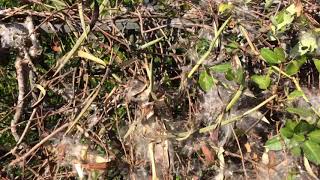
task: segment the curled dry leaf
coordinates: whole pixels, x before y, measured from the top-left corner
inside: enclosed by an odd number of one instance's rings
[[[201,149],[203,154],[204,154],[206,162],[207,165],[208,163],[208,165],[213,163],[215,159],[213,154],[211,150],[209,149],[205,143],[201,143]]]

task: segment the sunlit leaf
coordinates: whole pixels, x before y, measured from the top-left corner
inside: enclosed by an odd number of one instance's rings
[[[262,57],[267,63],[272,64],[277,64],[281,62],[277,60],[275,55],[274,55],[273,51],[268,48],[262,48],[260,51],[260,53]]]
[[[290,15],[294,15],[296,12],[296,8],[295,4],[291,4],[290,6],[286,8],[286,13],[287,11]]]
[[[226,3],[220,3],[218,8],[218,12],[219,14],[223,14],[223,13],[232,9],[233,8],[233,4],[230,2]]]
[[[318,72],[320,73],[320,59],[313,59],[314,64]]]
[[[292,148],[291,147],[290,152],[295,156],[300,156],[301,155],[301,151],[302,151],[300,146],[296,146]]]
[[[292,100],[298,98],[298,97],[302,97],[304,93],[303,92],[298,90],[295,90],[288,95],[288,100]]]
[[[31,106],[33,107],[37,106],[43,99],[46,95],[46,90],[39,84],[35,84],[34,87],[40,90],[41,94],[39,95],[38,100]]]
[[[274,0],[265,0],[265,4],[264,9],[267,9],[273,4]]]
[[[58,60],[56,64],[56,69],[57,67],[55,74],[54,72],[54,76],[58,74],[60,70],[61,70],[74,54],[78,49],[81,45],[87,35],[88,31],[89,33],[90,28],[91,27],[87,26],[86,31],[83,32],[76,42],[72,49],[60,59]]]
[[[305,63],[307,60],[306,56],[301,56],[299,59],[291,61],[287,66],[286,69],[286,73],[289,75],[293,75],[299,72],[300,69],[303,64],[305,64]]]
[[[291,61],[287,66],[286,69],[286,73],[289,75],[293,75],[299,72],[300,68],[300,67],[297,61],[293,60],[295,61]]]
[[[215,72],[225,73],[226,72],[231,69],[231,63],[225,63],[221,64],[210,67],[210,71],[211,70]]]
[[[85,58],[92,61],[102,65],[105,67],[106,67],[106,63],[101,59],[89,53],[79,50],[77,55],[80,57]]]
[[[287,148],[290,149],[295,147],[300,146],[301,143],[296,141],[295,139],[291,138],[289,139],[284,137],[284,140]]]
[[[317,143],[320,143],[320,130],[315,130],[311,132],[307,135],[309,139]]]
[[[298,122],[293,120],[287,120],[285,126],[286,127],[292,130],[293,131],[296,126],[297,126]]]
[[[296,114],[300,116],[301,117],[310,117],[314,115],[314,112],[312,110],[305,108],[299,108],[291,107],[287,107],[286,110],[290,113]]]
[[[306,140],[308,141],[304,142],[303,146],[302,146],[304,154],[307,158],[310,161],[316,164],[317,165],[319,165],[320,163],[320,145],[317,143],[311,140]]]
[[[225,46],[227,52],[230,53],[236,49],[240,48],[239,47],[239,44],[236,42],[234,41],[230,43]]]
[[[279,136],[276,136],[270,139],[266,142],[265,146],[267,149],[276,151],[284,149],[283,148],[283,144],[282,146],[281,140]]]
[[[285,53],[283,49],[281,48],[276,48],[273,50],[272,50],[268,48],[262,48],[261,50],[260,48],[260,53],[263,59],[269,64],[278,64],[284,61],[285,61]]]
[[[226,108],[226,111],[228,111],[237,103],[241,96],[242,95],[243,87],[241,86],[235,94],[229,103]]]
[[[81,24],[83,32],[85,32],[86,36],[87,35],[85,22],[84,17],[83,8],[83,4],[82,3],[78,3],[78,10]]]
[[[294,15],[296,11],[295,12],[295,7],[293,4],[286,9],[279,12],[275,17],[271,18],[272,22],[276,28],[277,31],[283,31],[285,28],[286,27],[291,24],[294,19]]]
[[[295,140],[297,142],[301,142],[305,141],[305,137],[304,134],[293,134],[292,139],[293,140]]]
[[[158,38],[149,42],[148,42],[145,44],[141,45],[138,49],[144,49],[153,45],[161,41],[164,37],[159,37],[161,38]]]
[[[300,55],[303,55],[309,52],[313,52],[314,50],[318,48],[317,42],[317,38],[313,32],[307,32],[303,33],[298,44],[298,53],[299,51]]]
[[[292,137],[294,133],[293,130],[288,127],[285,127],[280,129],[280,133],[283,137],[290,138]]]
[[[271,80],[269,76],[255,75],[254,75],[251,77],[252,81],[256,83],[260,89],[264,89],[264,90],[268,88],[270,84]]]
[[[205,71],[201,72],[201,73],[199,77],[199,81],[198,82],[202,90],[206,91],[206,92],[210,91],[213,86],[214,86],[217,81],[218,80],[216,80]]]
[[[276,57],[279,61],[284,62],[285,60],[285,53],[283,49],[281,48],[274,48],[274,53]]]

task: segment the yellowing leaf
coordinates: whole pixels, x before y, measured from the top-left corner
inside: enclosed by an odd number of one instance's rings
[[[220,3],[218,9],[218,13],[221,14],[222,14],[227,11],[232,9],[233,8],[233,4],[230,2],[228,3]]]
[[[72,49],[60,59],[57,61],[56,65],[57,69],[53,76],[56,76],[59,72],[65,65],[70,59],[78,49],[81,45],[90,29],[90,26],[87,26],[87,30],[82,33],[82,34],[76,42]]]
[[[46,90],[40,85],[38,84],[36,84],[33,86],[40,90],[41,94],[39,95],[38,100],[31,106],[33,107],[37,106],[43,99],[44,98],[46,94]]]
[[[83,31],[84,33],[85,31],[86,37],[87,38],[86,26],[85,23],[83,9],[82,3],[80,3],[82,2],[78,3],[78,8],[80,20]]]
[[[104,66],[105,67],[106,67],[106,63],[104,61],[97,57],[89,53],[79,50],[78,52],[78,56],[84,58],[88,59]]]

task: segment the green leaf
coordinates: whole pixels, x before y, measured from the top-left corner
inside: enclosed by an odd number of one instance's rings
[[[240,68],[234,71],[234,80],[239,84],[243,84],[244,82],[244,69],[242,68]]]
[[[300,121],[296,127],[294,129],[294,133],[297,134],[302,134],[304,135],[310,132],[316,128],[314,126],[310,124],[305,121]]]
[[[295,90],[289,94],[287,98],[289,99],[287,100],[292,100],[298,98],[298,97],[302,97],[304,93],[303,92],[298,90]]]
[[[230,53],[236,49],[240,48],[239,47],[239,44],[236,42],[234,41],[230,43],[225,46],[227,53]]]
[[[160,37],[144,44],[137,48],[140,49],[145,49],[161,41],[164,37]]]
[[[210,67],[210,71],[211,70],[215,72],[224,73],[231,69],[231,63],[224,63],[222,64],[221,64]]]
[[[297,11],[296,12],[296,8],[295,4],[291,4],[290,6],[286,8],[286,13],[287,11],[290,15],[294,15]]]
[[[229,69],[225,74],[225,76],[227,80],[232,81],[234,78],[234,76],[232,72],[232,69]]]
[[[281,63],[281,61],[277,59],[277,57],[273,51],[268,48],[262,48],[260,51],[260,53],[263,59],[269,64],[277,64]]]
[[[272,65],[273,64],[278,64],[285,61],[285,53],[283,49],[281,48],[274,48],[274,50],[272,50],[268,48],[262,48],[261,50],[260,48],[260,53],[262,57],[267,63]]]
[[[215,84],[218,81],[216,80],[205,71],[203,71],[200,75],[199,80],[198,82],[200,86],[203,90],[207,92],[211,90],[211,89]]]
[[[274,48],[274,53],[276,57],[279,61],[284,62],[285,60],[285,53],[283,49],[281,48]]]
[[[307,56],[300,56],[298,60],[297,58],[298,65],[301,66],[306,63],[307,59]]]
[[[265,0],[265,4],[264,9],[268,9],[273,3],[274,0]]]
[[[296,126],[297,126],[298,122],[291,120],[287,120],[285,126],[286,127],[292,130],[293,131]]]
[[[293,134],[292,139],[293,140],[295,140],[297,142],[301,142],[305,141],[305,139],[304,134]]]
[[[301,148],[298,146],[293,147],[291,150],[290,148],[291,153],[295,156],[300,156],[301,154]]]
[[[286,73],[289,75],[293,75],[297,73],[297,71],[298,73],[301,67],[306,61],[307,60],[305,56],[302,56],[300,59],[291,61],[287,66],[286,69]]]
[[[306,156],[308,160],[316,164],[317,165],[319,165],[320,163],[320,145],[310,140],[307,140],[302,146],[303,151],[305,156]]]
[[[320,130],[318,129],[319,130],[315,130],[311,132],[308,134],[308,138],[314,142],[319,143],[320,143]]]
[[[287,107],[286,110],[287,111],[291,113],[299,115],[301,117],[310,117],[314,115],[314,112],[310,109],[305,108],[301,108]]]
[[[320,73],[320,60],[318,59],[313,59],[314,65],[315,65],[318,72]]]
[[[255,75],[254,75],[251,77],[252,81],[256,83],[260,89],[264,89],[264,90],[268,88],[270,84],[271,80],[269,76]]]
[[[285,139],[285,143],[288,149],[291,149],[300,145],[300,143],[296,141],[296,140],[292,138],[293,139],[289,139],[285,138],[284,141]]]
[[[233,69],[229,69],[225,74],[226,79],[230,81],[234,80],[235,82],[239,84],[243,84],[244,82],[244,71],[242,67],[239,67],[241,68],[235,70]]]
[[[270,139],[266,142],[265,146],[267,149],[276,151],[284,149],[283,148],[283,147],[279,136],[274,136],[274,137]]]
[[[300,68],[300,66],[299,66],[297,61],[292,61],[287,65],[286,69],[286,73],[291,76],[292,75],[293,75],[299,72]]]
[[[276,16],[271,19],[273,24],[275,25],[277,31],[284,31],[287,26],[291,24],[294,19],[294,17],[290,12],[284,11],[280,11],[282,12],[279,12]]]
[[[196,52],[200,55],[202,56],[204,53],[208,51],[210,44],[209,40],[204,38],[201,39],[200,38],[196,45]]]
[[[294,133],[294,131],[288,127],[285,127],[280,129],[280,133],[282,136],[290,139],[292,137]]]

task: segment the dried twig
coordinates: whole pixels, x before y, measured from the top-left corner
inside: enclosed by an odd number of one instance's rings
[[[70,123],[66,123],[54,131],[49,135],[41,140],[39,143],[34,146],[26,153],[20,157],[12,161],[9,165],[10,166],[12,166],[18,163],[18,162],[22,162],[28,157],[42,145],[57,134],[58,133],[60,132],[69,126]]]

